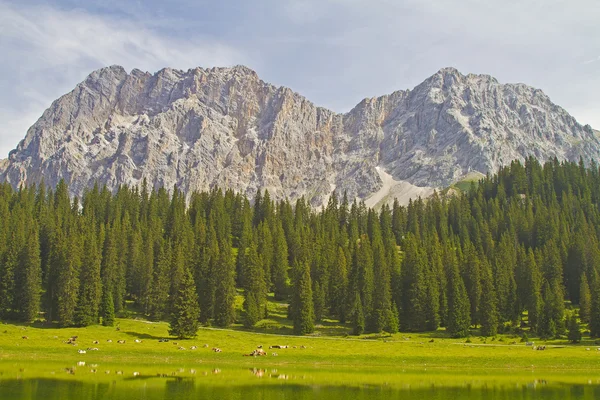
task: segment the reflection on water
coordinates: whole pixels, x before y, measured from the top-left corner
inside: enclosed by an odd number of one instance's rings
[[[279,384],[264,384],[265,380],[257,381],[257,385],[231,386],[213,386],[197,379],[176,377],[162,378],[153,377],[148,379],[131,379],[110,382],[92,383],[74,380],[48,379],[20,379],[0,380],[0,399],[5,400],[43,399],[52,400],[155,399],[167,400],[208,399],[272,400],[279,399],[299,400],[310,399],[345,400],[355,399],[364,400],[392,399],[413,400],[448,400],[452,399],[485,400],[585,400],[600,399],[600,387],[595,385],[553,385],[538,381],[523,385],[475,388],[469,387],[456,387],[452,388],[434,387],[411,389],[393,389],[381,387],[358,388],[354,387],[334,387],[292,384],[287,382],[274,381]],[[275,370],[251,369],[251,373],[258,377],[266,378],[285,379],[286,375],[279,373]]]

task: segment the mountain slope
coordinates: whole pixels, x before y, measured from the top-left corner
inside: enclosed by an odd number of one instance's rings
[[[266,188],[275,199],[306,196],[314,206],[324,204],[333,190],[365,199],[386,189],[385,202],[397,197],[407,200],[405,187],[419,194],[429,193],[431,187],[447,186],[470,172],[486,173],[512,161],[532,155],[543,161],[556,156],[560,159],[599,159],[600,139],[589,126],[583,126],[539,90],[520,84],[501,84],[487,75],[463,75],[453,68],[442,69],[415,88],[363,101],[345,115],[316,106],[288,88],[274,86],[260,80],[255,72],[245,67],[179,70],[166,68],[154,74],[134,70],[129,74],[121,67],[113,66],[93,72],[71,92],[58,99],[29,130],[25,138],[0,166],[0,178],[14,185],[38,183],[43,180],[53,186],[63,177],[78,196],[96,181],[114,189],[120,184],[138,185],[145,177],[152,186],[178,186],[185,191],[204,190],[214,186],[231,188],[249,195]]]

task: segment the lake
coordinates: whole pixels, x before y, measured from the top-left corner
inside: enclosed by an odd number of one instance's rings
[[[533,377],[529,380],[521,375],[516,376],[514,384],[506,374],[500,381],[492,377],[488,380],[481,376],[474,377],[458,373],[454,375],[446,373],[439,375],[391,373],[386,376],[383,384],[362,384],[350,380],[346,386],[338,381],[330,385],[318,378],[322,371],[291,371],[288,375],[277,370],[254,369],[230,369],[224,373],[219,369],[192,372],[195,376],[189,376],[189,371],[181,371],[182,377],[175,373],[156,376],[133,375],[126,376],[99,370],[91,377],[88,370],[79,378],[74,371],[54,371],[54,376],[26,377],[22,374],[15,376],[0,375],[0,400],[42,399],[47,400],[94,400],[113,399],[120,400],[145,399],[178,400],[195,399],[292,400],[315,399],[340,400],[361,399],[376,400],[380,399],[425,400],[467,399],[472,400],[530,400],[585,400],[600,399],[600,385],[590,380],[584,383],[561,382],[560,376],[552,375],[553,381]]]

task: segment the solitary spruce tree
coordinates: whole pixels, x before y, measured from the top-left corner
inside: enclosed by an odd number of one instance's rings
[[[190,271],[186,269],[179,284],[179,289],[176,296],[171,314],[171,319],[169,327],[169,335],[174,336],[180,339],[195,337],[197,333],[199,322],[199,315],[200,311],[198,301],[195,284]]]

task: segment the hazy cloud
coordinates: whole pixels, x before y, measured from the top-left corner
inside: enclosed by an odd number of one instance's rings
[[[166,66],[184,69],[199,66],[245,64],[256,70],[263,79],[278,85],[289,86],[317,104],[344,112],[364,98],[413,87],[442,67],[454,66],[464,73],[483,73],[492,75],[502,82],[522,82],[541,89],[581,121],[600,129],[600,102],[596,94],[600,89],[600,61],[592,55],[600,54],[600,9],[594,0],[258,0],[250,2],[243,0],[143,0],[55,0],[52,6],[41,5],[41,0],[22,0],[18,3],[0,0],[0,49],[4,61],[0,67],[4,79],[0,83],[0,117],[7,117],[0,124],[0,158],[24,136],[26,129],[52,100],[70,90],[90,72],[98,67],[114,64],[154,71]]]
[[[4,61],[0,67],[3,78],[0,84],[0,157],[4,157],[24,136],[27,129],[57,97],[71,90],[77,82],[81,81],[93,70],[107,65],[118,64],[129,70],[135,67],[152,71],[168,66],[185,69],[198,65],[231,65],[247,61],[242,54],[229,46],[219,43],[218,39],[199,36],[188,40],[160,35],[135,21],[123,17],[92,15],[83,10],[63,10],[46,6],[36,7],[32,6],[22,7],[0,3],[0,48]]]

